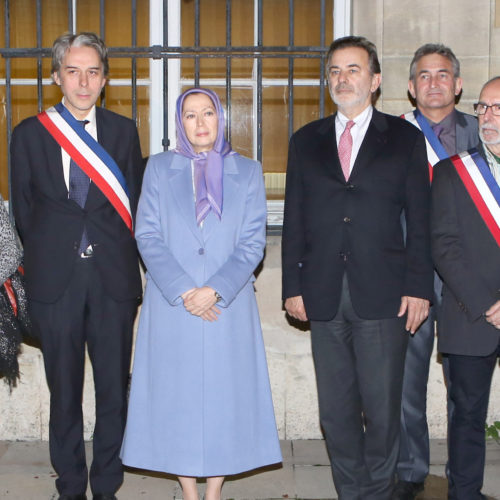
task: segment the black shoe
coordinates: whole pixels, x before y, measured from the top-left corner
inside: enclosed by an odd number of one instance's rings
[[[392,496],[392,500],[414,500],[416,496],[419,492],[423,491],[424,487],[424,482],[415,482],[403,481],[399,480],[395,488]]]
[[[85,494],[70,495],[64,494],[59,496],[59,500],[87,500],[87,498]]]
[[[93,500],[117,500],[117,498],[114,494],[110,493],[106,494],[97,494],[93,495]]]

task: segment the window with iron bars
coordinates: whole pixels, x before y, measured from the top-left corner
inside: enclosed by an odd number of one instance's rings
[[[175,145],[175,99],[182,90],[191,86],[208,86],[218,93],[226,109],[227,135],[236,151],[262,162],[266,181],[270,226],[281,224],[288,140],[292,133],[306,123],[331,113],[333,109],[324,80],[325,56],[335,30],[337,37],[348,33],[351,0],[232,0],[5,0],[0,7],[0,17],[5,20],[0,30],[0,97],[4,103],[0,116],[0,191],[8,198],[8,145],[13,127],[23,119],[59,102],[61,94],[50,78],[50,48],[54,39],[63,32],[94,31],[104,39],[109,48],[110,62],[110,77],[102,97],[101,105],[137,120],[143,153],[146,157]]]

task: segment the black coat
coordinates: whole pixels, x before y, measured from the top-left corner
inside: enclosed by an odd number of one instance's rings
[[[308,318],[315,320],[328,320],[333,318],[338,308],[343,274],[347,273],[353,305],[358,315],[367,319],[391,318],[397,316],[403,295],[432,299],[433,273],[430,253],[429,224],[430,189],[424,136],[417,128],[399,118],[381,113],[374,109],[372,118],[357,157],[349,181],[345,181],[339,161],[335,136],[335,115],[313,122],[296,131],[290,140],[288,162],[282,247],[283,281],[283,298],[302,295]],[[405,243],[400,216],[405,211],[408,231]]]
[[[116,211],[95,184],[91,183],[84,209],[68,197],[68,191],[64,180],[61,148],[35,116],[20,123],[13,132],[11,144],[12,172],[12,197],[15,219],[24,246],[26,287],[29,298],[46,303],[56,302],[69,283],[76,260],[76,255],[84,225],[87,229],[89,240],[95,247],[94,258],[102,277],[107,293],[118,301],[141,297],[142,291],[136,244],[132,235]],[[98,141],[113,158],[124,174],[129,191],[132,212],[135,216],[142,177],[143,167],[138,135],[134,122],[129,119],[98,107],[96,113]]]
[[[500,249],[483,220],[451,161],[447,159],[438,163],[434,168],[431,219],[432,253],[435,265],[443,280],[443,294],[439,320],[438,348],[441,352],[455,354],[481,356],[490,355],[499,345],[500,331],[488,323],[483,316],[487,309],[500,299]],[[483,154],[482,146],[478,145],[478,150]]]

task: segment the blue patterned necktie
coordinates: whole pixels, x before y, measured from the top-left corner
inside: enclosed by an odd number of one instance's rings
[[[69,185],[69,198],[75,201],[82,208],[84,208],[86,201],[90,183],[90,179],[84,171],[71,159],[70,162]],[[86,229],[84,228],[79,248],[79,253],[83,253],[89,245],[88,237]],[[89,121],[87,120],[79,121],[79,122],[83,128]]]

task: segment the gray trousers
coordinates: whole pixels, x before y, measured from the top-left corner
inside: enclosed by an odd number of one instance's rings
[[[388,500],[392,494],[399,450],[399,443],[401,396],[405,354],[409,334],[404,330],[406,318],[392,318],[380,320],[366,320],[359,317],[354,310],[351,301],[347,281],[344,276],[341,302],[337,314],[332,321],[311,321],[312,349],[316,372],[321,425],[324,433],[331,464],[334,483],[340,500]]]
[[[401,433],[399,458],[397,466],[398,479],[402,481],[424,482],[429,472],[429,463],[430,459],[428,425],[426,413],[427,391],[430,363],[434,344],[435,332],[434,324],[437,318],[441,300],[441,292],[442,284],[439,276],[435,272],[435,301],[429,312],[429,316],[413,336],[409,338],[406,356],[403,385],[403,391],[401,413]],[[442,357],[444,377],[449,391],[449,364],[447,355]],[[453,403],[448,399],[448,422],[453,409]]]

